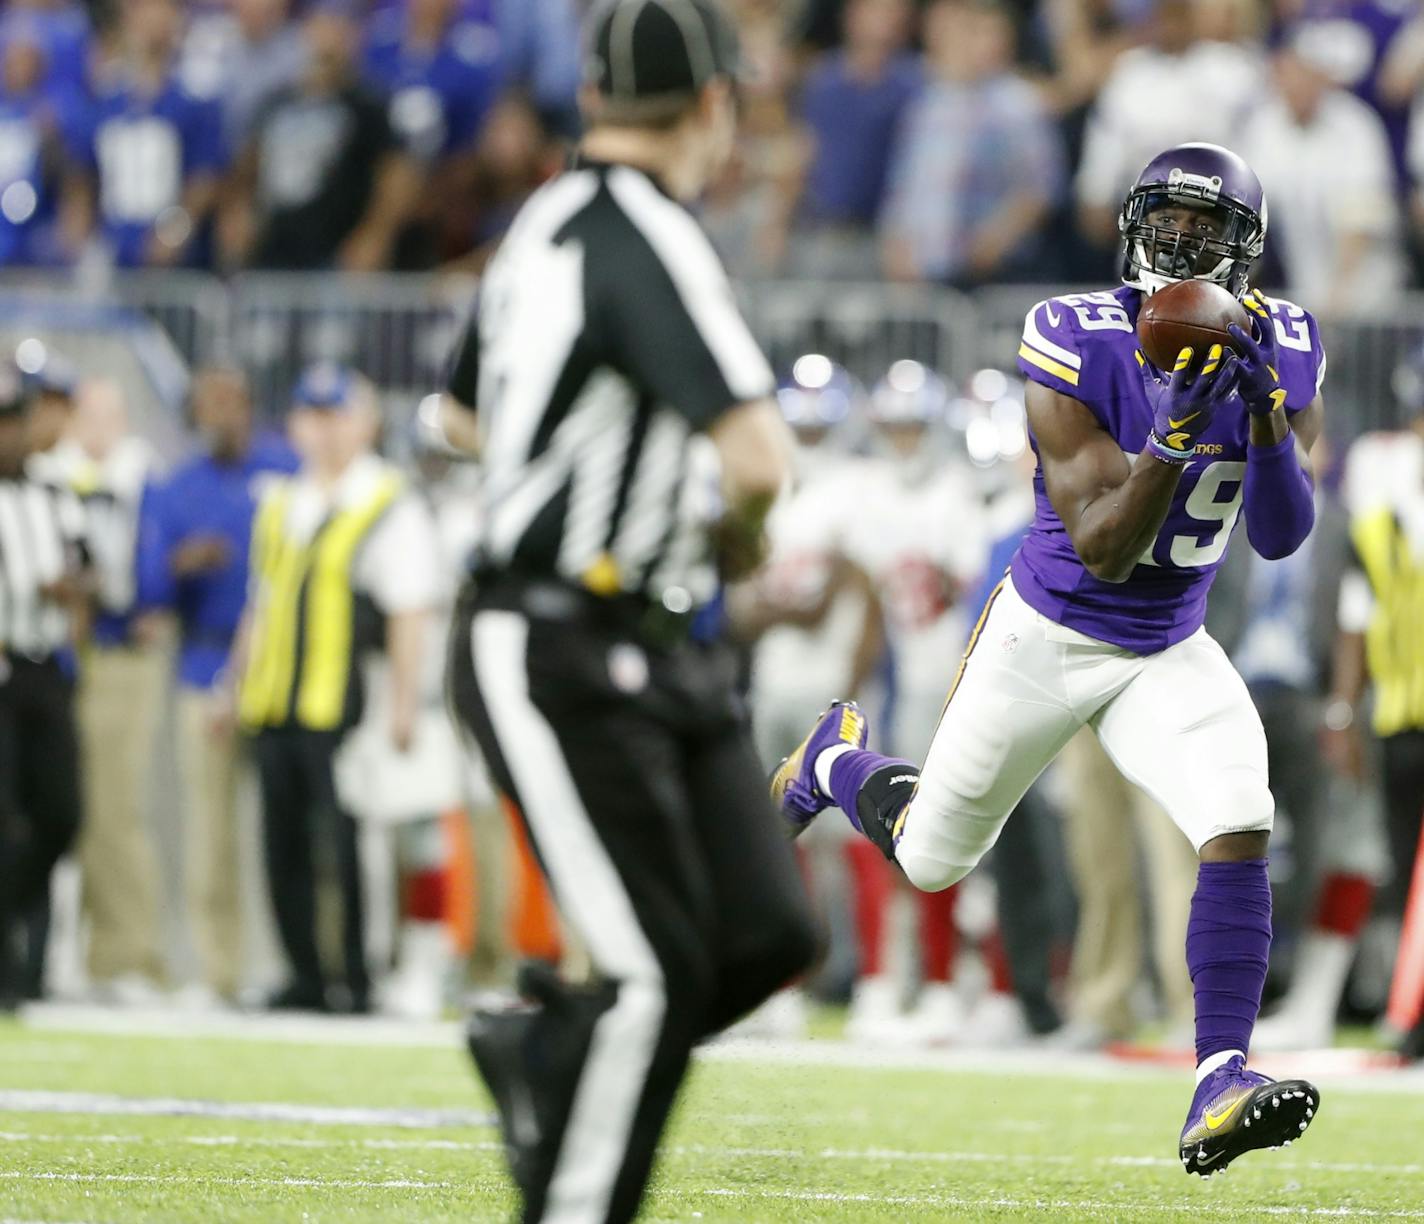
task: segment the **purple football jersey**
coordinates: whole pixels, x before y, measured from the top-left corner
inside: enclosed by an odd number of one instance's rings
[[[1036,515],[1032,530],[1010,566],[1014,585],[1028,605],[1060,624],[1142,655],[1157,652],[1190,636],[1203,624],[1207,594],[1241,510],[1249,428],[1249,416],[1239,399],[1219,413],[1199,440],[1156,540],[1123,584],[1096,579],[1083,565],[1045,491],[1041,468],[1035,474]],[[1142,294],[1125,287],[1111,291],[1057,297],[1038,304],[1027,314],[1017,366],[1026,377],[1082,402],[1129,457],[1137,457],[1146,443],[1154,414],[1147,389],[1151,380],[1164,378],[1143,357],[1134,332]],[[1278,366],[1288,414],[1299,412],[1313,401],[1324,377],[1325,359],[1315,319],[1300,307],[1280,299],[1267,299],[1278,341]]]

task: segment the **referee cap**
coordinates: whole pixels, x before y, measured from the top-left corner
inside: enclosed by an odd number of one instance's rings
[[[736,30],[718,0],[606,0],[590,20],[586,77],[604,98],[635,101],[695,93],[715,78],[739,78],[744,70]]]

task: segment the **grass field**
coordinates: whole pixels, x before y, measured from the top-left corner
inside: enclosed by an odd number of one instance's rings
[[[1305,1139],[1287,1151],[1244,1157],[1226,1177],[1203,1182],[1183,1174],[1174,1153],[1190,1080],[1184,1071],[1110,1066],[1093,1060],[936,1056],[871,1068],[839,1042],[819,1041],[798,1048],[737,1046],[700,1059],[682,1102],[644,1215],[647,1220],[746,1222],[1085,1219],[1120,1221],[1424,1218],[1424,1083],[1417,1072],[1324,1079],[1321,1114]],[[170,1019],[160,1035],[105,1032],[50,1019],[40,1026],[0,1023],[0,1220],[125,1222],[140,1221],[495,1221],[509,1218],[513,1207],[488,1106],[449,1030],[383,1034],[380,1045],[348,1026],[254,1029],[258,1037],[194,1036]]]

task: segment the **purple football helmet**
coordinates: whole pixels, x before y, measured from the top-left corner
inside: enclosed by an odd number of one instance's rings
[[[1156,156],[1143,170],[1123,203],[1118,226],[1124,242],[1121,274],[1123,283],[1149,294],[1176,281],[1195,278],[1218,282],[1238,297],[1245,292],[1250,268],[1262,253],[1267,227],[1267,206],[1261,182],[1244,160],[1226,148],[1208,143],[1191,143],[1176,146]],[[1219,237],[1150,224],[1149,215],[1167,207],[1188,207],[1213,216],[1220,226]]]

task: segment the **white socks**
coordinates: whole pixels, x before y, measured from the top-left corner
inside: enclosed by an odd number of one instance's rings
[[[1196,1083],[1200,1084],[1206,1077],[1236,1057],[1245,1058],[1245,1052],[1240,1050],[1226,1050],[1210,1056],[1199,1064],[1196,1071]]]
[[[833,762],[840,756],[854,749],[848,744],[836,744],[823,749],[817,756],[813,768],[816,785],[823,795],[832,797],[830,773]]]

